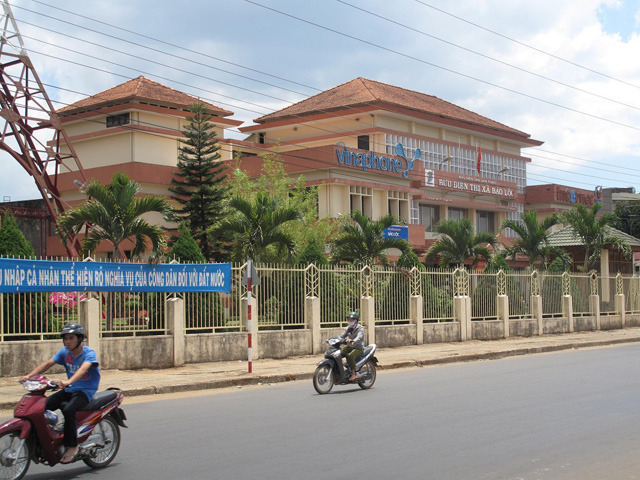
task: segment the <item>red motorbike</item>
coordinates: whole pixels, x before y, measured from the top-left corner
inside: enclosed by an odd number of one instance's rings
[[[65,450],[63,443],[63,418],[57,419],[55,412],[45,411],[46,399],[45,392],[58,389],[57,383],[48,379],[43,375],[33,375],[22,384],[29,393],[25,394],[14,410],[14,418],[0,425],[0,479],[18,480],[24,477],[32,460],[37,463],[53,466],[60,462]],[[90,403],[82,410],[77,412],[79,450],[76,460],[81,460],[91,468],[103,468],[110,464],[117,454],[121,440],[119,427],[125,427],[126,415],[120,406],[124,398],[123,393],[116,387],[96,393]]]

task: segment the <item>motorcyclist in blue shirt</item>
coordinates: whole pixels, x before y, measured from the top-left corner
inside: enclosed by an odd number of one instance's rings
[[[47,398],[46,410],[55,410],[61,408],[64,416],[64,443],[66,450],[60,463],[71,463],[78,454],[77,437],[77,424],[76,413],[88,404],[98,389],[100,378],[99,366],[95,351],[89,347],[81,345],[86,335],[84,329],[79,323],[67,323],[60,332],[64,346],[50,359],[38,366],[28,375],[19,380],[23,381],[33,375],[42,374],[57,363],[65,367],[67,380],[58,381],[58,385],[62,389]]]

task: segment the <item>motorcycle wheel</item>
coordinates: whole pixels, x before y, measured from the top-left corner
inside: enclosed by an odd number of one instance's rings
[[[358,381],[358,385],[363,389],[368,389],[372,387],[375,382],[376,378],[376,366],[372,361],[368,361],[367,363],[363,365],[360,371],[363,375],[363,379]]]
[[[333,375],[331,369],[328,365],[322,365],[316,368],[313,378],[313,383],[314,387],[318,394],[325,394],[330,392],[333,387],[334,383]]]
[[[20,445],[21,441],[17,432],[8,432],[0,437],[0,479],[17,480],[24,478],[30,464],[31,456],[31,449],[29,441],[25,442],[18,458],[14,458]]]
[[[119,449],[121,437],[119,427],[115,421],[109,417],[105,417],[95,428],[92,435],[102,435],[104,443],[104,447],[98,449],[96,455],[90,458],[84,458],[83,460],[85,464],[92,468],[96,469],[103,468],[109,465],[115,457]]]

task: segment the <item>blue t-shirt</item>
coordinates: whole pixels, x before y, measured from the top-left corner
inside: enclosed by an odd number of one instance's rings
[[[79,356],[75,357],[72,354],[66,347],[61,348],[52,358],[54,362],[64,366],[68,377],[71,378],[84,362],[91,362],[92,365],[84,376],[80,380],[73,382],[73,384],[65,389],[70,393],[82,391],[90,401],[98,388],[100,380],[100,373],[99,366],[96,354],[94,350],[88,346],[84,346]]]

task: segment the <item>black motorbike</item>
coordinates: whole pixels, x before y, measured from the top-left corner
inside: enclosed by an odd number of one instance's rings
[[[368,389],[372,387],[376,378],[376,372],[378,361],[374,355],[377,349],[377,345],[373,344],[369,345],[365,348],[363,354],[356,360],[356,380],[350,383],[351,370],[349,366],[343,362],[340,346],[346,344],[346,340],[340,336],[326,340],[330,347],[325,353],[323,360],[319,362],[313,377],[313,384],[316,391],[320,394],[324,394],[329,393],[335,384],[342,385],[356,383],[363,389]]]

